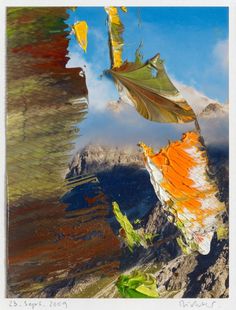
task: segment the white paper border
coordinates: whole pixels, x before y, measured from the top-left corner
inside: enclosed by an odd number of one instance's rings
[[[0,309],[24,309],[28,310],[51,309],[65,310],[64,306],[56,307],[52,303],[66,301],[68,310],[93,309],[109,309],[116,310],[127,309],[134,310],[185,309],[216,309],[231,310],[235,308],[236,302],[236,254],[235,256],[236,238],[236,163],[236,102],[236,0],[149,0],[130,0],[122,1],[112,0],[108,1],[76,0],[15,0],[1,0],[0,7],[0,66],[1,70],[0,79],[0,170],[1,175],[0,180],[0,204],[1,208],[0,225],[0,236],[1,240],[0,257],[1,260],[0,269],[1,280],[0,285]],[[229,115],[230,127],[230,206],[230,266],[229,291],[230,289],[230,297],[226,299],[57,299],[5,299],[6,272],[5,253],[6,228],[5,187],[5,94],[6,76],[5,72],[6,46],[5,36],[6,22],[5,13],[6,7],[15,6],[74,6],[103,6],[111,4],[117,6],[125,5],[128,6],[212,6],[229,6],[229,26],[230,30],[229,37],[229,71],[230,75],[229,86],[229,97],[230,111]],[[18,302],[18,306],[14,306],[14,301]]]

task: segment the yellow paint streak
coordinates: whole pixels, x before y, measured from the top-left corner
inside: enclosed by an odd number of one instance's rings
[[[87,46],[88,42],[87,37],[88,30],[88,26],[86,22],[87,21],[82,21],[75,23],[72,27],[75,33],[76,38],[78,42],[82,49],[86,52],[87,50]]]
[[[123,39],[121,38],[121,34],[123,30],[123,24],[122,24],[118,13],[118,9],[115,7],[105,7],[105,10],[108,15],[108,22],[110,38],[110,44],[112,60],[112,68],[119,68],[122,64],[123,62],[122,57],[123,43]],[[121,7],[122,11],[127,12],[127,11],[126,7]]]
[[[109,17],[109,20],[112,24],[121,25],[121,23],[118,13],[118,9],[115,7],[109,7],[105,8],[105,9]]]
[[[127,7],[123,6],[121,6],[121,10],[126,13],[127,11]]]

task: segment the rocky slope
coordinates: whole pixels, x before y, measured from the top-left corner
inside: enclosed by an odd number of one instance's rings
[[[133,220],[142,217],[153,209],[157,201],[157,199],[153,189],[150,183],[149,175],[144,167],[142,156],[138,151],[134,151],[132,148],[120,149],[112,147],[97,145],[88,145],[79,152],[74,158],[69,168],[70,172],[67,174],[67,178],[79,175],[95,174],[98,178],[104,192],[110,201],[110,206],[112,201],[117,201],[124,212]],[[110,209],[110,215],[109,220],[115,230],[119,227]]]
[[[178,298],[184,297],[189,298],[194,298],[198,297],[203,298],[221,298],[228,297],[228,245],[226,241],[218,242],[214,241],[211,252],[207,256],[199,255],[181,255],[172,260],[162,267],[156,274],[159,291],[162,295]]]
[[[88,145],[75,155],[69,167],[70,172],[68,175],[69,177],[75,175],[81,175],[89,173],[98,173],[105,170],[110,170],[117,166],[126,166],[144,167],[141,153],[135,152],[132,148],[122,149],[99,145],[95,145],[91,144]]]
[[[110,195],[111,200],[117,200],[123,208],[128,216],[133,220],[137,214],[128,211],[132,209],[144,210],[146,206],[147,212],[140,212],[139,217],[142,217],[141,225],[147,233],[155,233],[167,241],[163,243],[155,244],[153,248],[147,250],[141,249],[135,249],[133,255],[123,247],[120,262],[120,268],[121,272],[128,272],[134,268],[155,270],[159,291],[162,297],[201,297],[199,298],[212,297],[216,298],[228,296],[228,240],[220,241],[213,239],[212,250],[207,256],[199,255],[183,255],[181,251],[173,237],[178,233],[177,229],[168,222],[161,206],[154,195],[148,176],[143,166],[141,155],[136,151],[100,146],[90,145],[76,155],[70,167],[71,171],[68,176],[92,173],[97,175],[107,195]],[[220,199],[228,205],[228,151],[219,147],[209,147],[208,152],[210,161],[211,171],[219,186],[220,194]],[[114,292],[115,278],[112,278],[110,283],[106,283],[93,295],[99,297],[118,297]],[[114,229],[114,223],[111,216],[110,222]],[[77,284],[74,288],[75,292],[77,286],[81,288],[81,284]],[[145,199],[148,194],[151,199]],[[226,214],[225,221],[228,221]],[[139,207],[141,203],[144,207]],[[114,181],[115,185],[111,186]]]
[[[183,297],[190,298],[196,297],[205,298],[221,298],[228,297],[228,289],[229,285],[228,280],[229,276],[228,255],[229,253],[228,240],[217,241],[216,235],[212,242],[212,251],[207,255],[178,255],[173,259],[166,263],[162,264],[162,267],[156,274],[157,281],[160,293],[164,297],[172,297],[179,298]],[[219,196],[220,200],[225,202],[227,209],[228,203],[229,172],[228,151],[219,147],[208,147],[208,153],[211,172],[217,183],[219,188]],[[157,205],[152,211],[146,226],[146,231],[154,233],[158,232],[165,238],[170,234],[174,232],[166,218],[160,205]],[[225,212],[224,218],[224,222],[228,223],[228,216]]]

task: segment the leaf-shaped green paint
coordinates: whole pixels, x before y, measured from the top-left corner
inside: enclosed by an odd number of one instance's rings
[[[194,112],[170,80],[165,70],[163,62],[159,54],[142,64],[140,55],[136,53],[136,63],[124,62],[121,67],[112,69],[108,71],[112,76],[118,89],[120,96],[124,102],[127,102],[133,105],[140,114],[145,118],[152,121],[167,123],[181,123],[194,121],[196,117]]]
[[[138,246],[142,244],[144,246],[146,246],[146,240],[141,237],[134,229],[133,226],[125,215],[124,216],[120,210],[119,205],[115,202],[112,203],[113,207],[113,211],[115,216],[121,227],[121,234],[123,237],[125,242],[131,251],[132,251],[135,245]]]
[[[157,235],[157,234],[152,235],[154,234],[146,233],[142,230],[144,229],[139,229],[135,230],[133,226],[128,219],[127,216],[123,215],[116,201],[112,203],[113,207],[113,212],[115,216],[121,227],[120,232],[120,233],[128,247],[129,247],[130,251],[133,251],[134,246],[142,246],[146,249],[150,243],[151,244],[153,240]],[[139,220],[134,222],[138,223],[142,222]]]
[[[155,298],[159,297],[159,295],[157,289],[156,279],[151,274],[140,272],[142,271],[134,270],[131,274],[127,275],[128,274],[121,275],[116,283],[116,285],[122,297],[127,298]]]

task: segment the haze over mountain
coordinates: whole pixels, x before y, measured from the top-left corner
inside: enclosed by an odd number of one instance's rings
[[[81,149],[88,144],[96,144],[116,146],[127,146],[135,148],[139,141],[143,141],[157,149],[167,144],[169,140],[173,140],[180,139],[183,132],[194,129],[194,123],[179,124],[159,123],[149,121],[140,116],[133,107],[119,100],[117,101],[113,99],[105,103],[102,110],[96,110],[93,108],[96,102],[100,103],[99,93],[106,89],[104,85],[99,91],[99,83],[96,89],[92,89],[91,98],[89,92],[89,105],[92,100],[92,106],[90,105],[87,119],[81,124],[81,132],[82,136],[79,137],[77,149]],[[222,104],[213,99],[206,96],[194,88],[175,81],[177,87],[197,114],[203,135],[206,143],[209,144],[226,145],[228,142],[228,104]],[[103,82],[106,84],[106,78]]]
[[[175,85],[179,90],[183,96],[187,101],[193,109],[198,116],[209,104],[217,104],[223,107],[226,105],[221,103],[215,99],[207,97],[207,96],[196,89],[196,88],[189,86],[177,81],[173,81]]]

